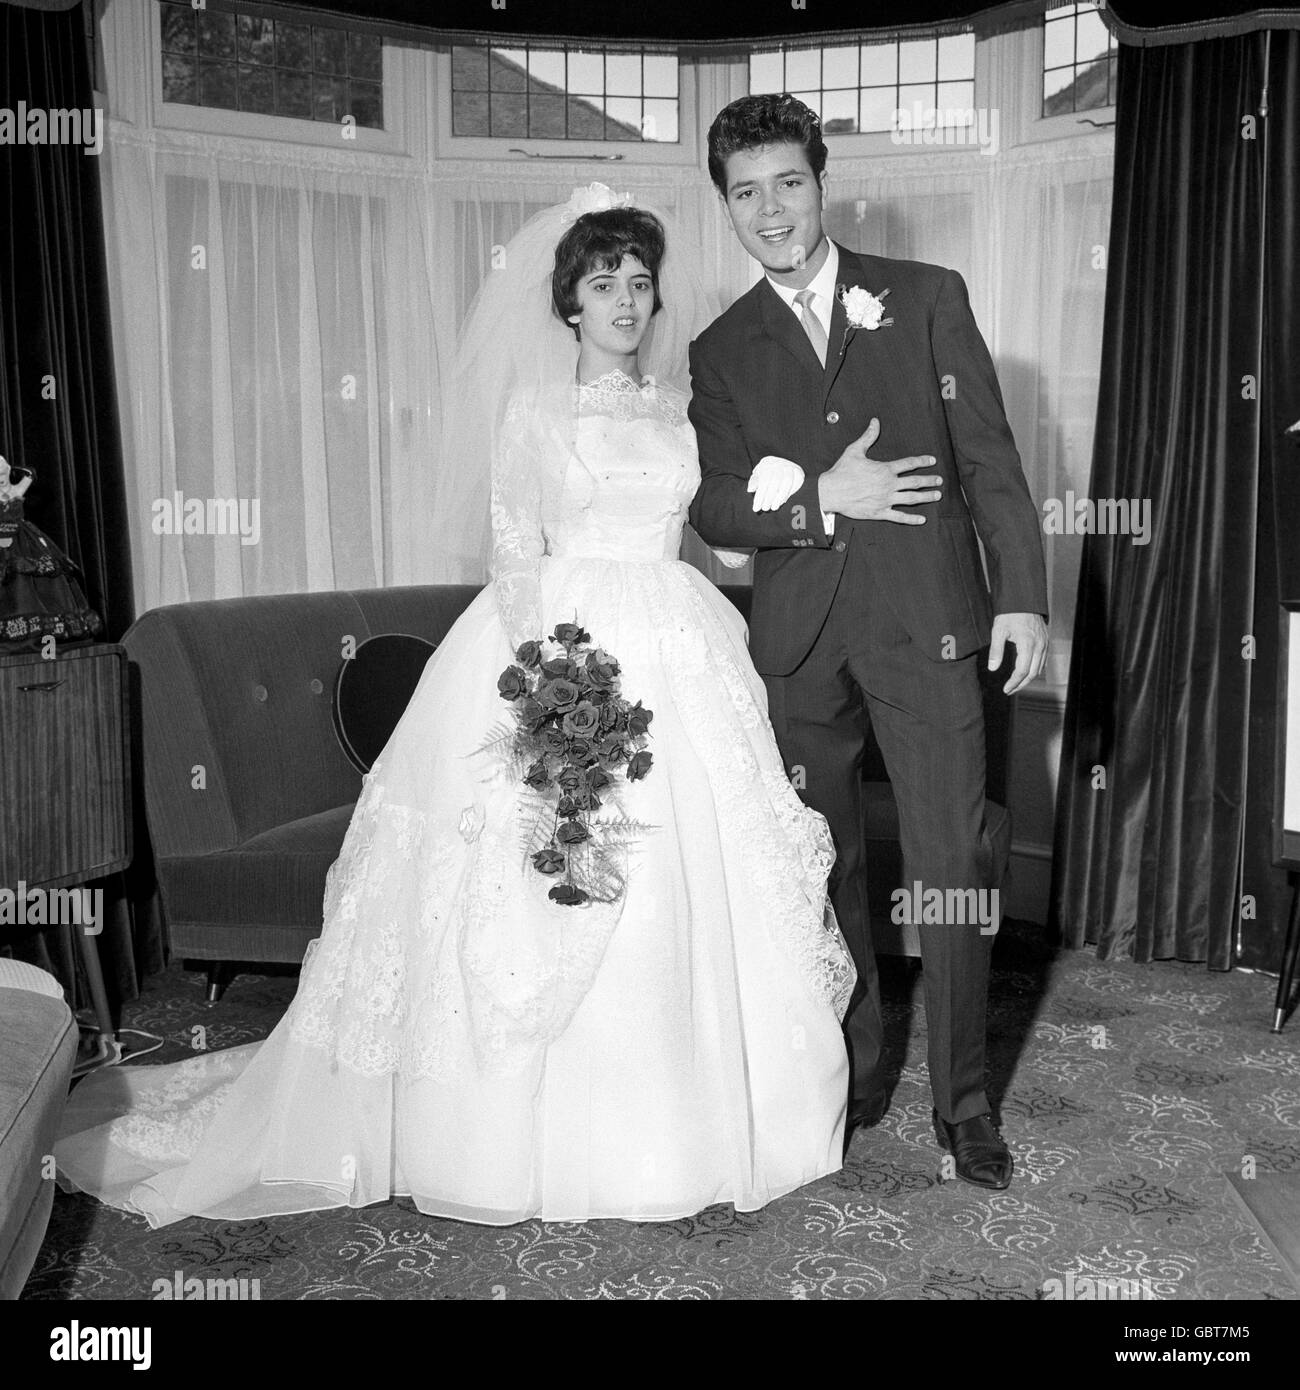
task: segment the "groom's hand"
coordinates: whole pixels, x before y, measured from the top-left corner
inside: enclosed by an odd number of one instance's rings
[[[820,476],[818,482],[820,505],[823,512],[836,513],[858,520],[886,520],[909,525],[919,525],[925,523],[926,515],[896,510],[901,506],[940,500],[943,478],[936,475],[903,478],[903,474],[915,469],[935,466],[935,459],[929,456],[909,457],[891,461],[876,461],[867,457],[867,451],[879,436],[879,421],[873,417],[867,430],[846,448],[832,468]]]
[[[1042,615],[1032,613],[1001,613],[996,615],[992,625],[988,669],[993,672],[1002,665],[1006,641],[1011,641],[1016,648],[1016,661],[1012,674],[1003,688],[1006,694],[1013,694],[1041,674],[1045,666],[1048,647],[1048,631]]]

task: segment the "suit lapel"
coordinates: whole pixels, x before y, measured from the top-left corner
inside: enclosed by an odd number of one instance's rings
[[[823,370],[811,343],[796,316],[776,292],[764,275],[757,288],[763,331],[791,353],[803,368],[821,376]]]
[[[839,253],[839,264],[837,281],[833,296],[831,320],[826,365],[823,381],[823,409],[857,333],[847,334],[847,317],[839,292],[840,286],[866,288],[865,272],[860,260],[855,254],[836,243]]]

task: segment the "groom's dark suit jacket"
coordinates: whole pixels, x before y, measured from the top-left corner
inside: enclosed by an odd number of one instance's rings
[[[789,675],[806,655],[827,617],[849,552],[864,547],[873,585],[923,651],[936,661],[964,656],[989,642],[991,612],[1048,612],[1040,522],[1026,484],[989,353],[972,316],[964,281],[956,272],[928,264],[860,255],[840,247],[839,284],[889,292],[883,303],[892,325],[846,332],[846,311],[836,296],[824,370],[794,313],[763,278],[692,343],[690,419],[697,433],[703,480],[691,507],[691,523],[706,542],[721,546],[756,547],[750,627],[751,656],[764,675]],[[924,526],[836,517],[833,537],[825,535],[816,481],[875,417],[881,434],[869,453],[877,460],[932,454],[944,479],[943,499],[911,508],[926,515]],[[778,511],[754,514],[744,481],[766,453],[798,462],[807,475],[801,491]],[[976,528],[987,554],[988,586],[981,567]]]

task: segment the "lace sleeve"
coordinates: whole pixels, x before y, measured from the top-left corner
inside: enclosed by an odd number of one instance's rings
[[[545,552],[542,517],[541,459],[534,432],[528,428],[520,401],[511,401],[493,456],[491,490],[492,552],[491,575],[495,585],[499,613],[513,651],[523,641],[541,636],[539,560]]]

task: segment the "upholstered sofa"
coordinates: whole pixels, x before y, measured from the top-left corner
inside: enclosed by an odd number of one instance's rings
[[[52,1206],[55,1184],[44,1160],[51,1154],[67,1098],[77,1051],[77,1027],[59,984],[50,974],[26,963],[0,957],[0,1299],[17,1300],[27,1280],[44,1239]]]
[[[341,750],[332,722],[331,699],[345,644],[383,633],[406,633],[436,644],[478,591],[473,586],[427,586],[236,599],[162,607],[143,614],[123,639],[138,680],[145,804],[156,871],[173,956],[209,964],[209,998],[219,998],[227,962],[300,962],[310,940],[318,934],[326,873],[339,851],[361,779]],[[880,949],[915,954],[914,938],[889,931],[880,914],[901,877],[893,796],[877,764],[867,764],[866,833],[873,842],[871,897],[881,929]],[[995,806],[989,820],[1004,864],[1010,836],[1004,811]],[[749,588],[731,585],[723,590],[747,614]]]

